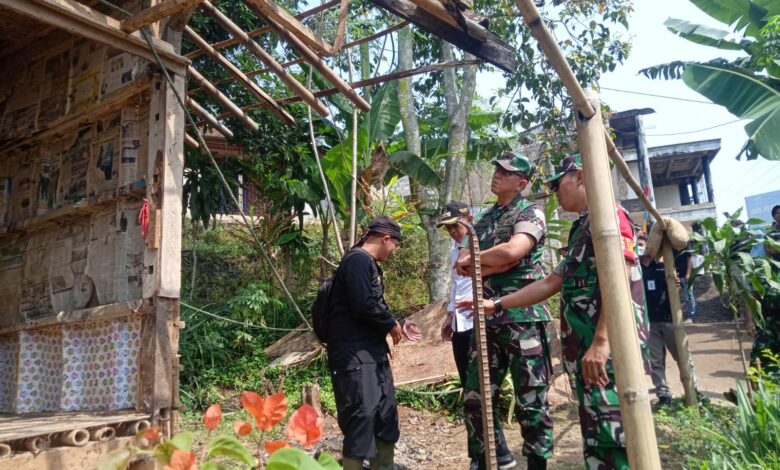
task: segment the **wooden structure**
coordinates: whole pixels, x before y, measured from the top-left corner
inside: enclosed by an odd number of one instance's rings
[[[230,115],[252,131],[259,126],[245,111],[264,107],[288,125],[295,122],[283,105],[300,99],[322,116],[329,112],[319,98],[340,92],[360,110],[370,106],[323,60],[345,49],[405,27],[405,21],[374,35],[344,44],[345,1],[335,0],[294,16],[269,0],[244,0],[267,26],[244,33],[218,6],[204,0],[0,0],[0,299],[0,466],[27,468],[92,468],[110,450],[129,445],[135,432],[156,425],[169,435],[177,425],[179,362],[178,358],[180,262],[184,146],[203,147],[202,126],[206,125],[229,138],[233,133],[222,120]],[[409,0],[380,1],[380,5],[505,69],[514,68],[514,55],[470,15],[454,12],[451,19],[429,0],[412,0],[421,10],[398,7]],[[219,89],[226,81],[211,82],[190,61],[203,53],[219,65],[257,101],[241,109]],[[210,45],[186,24],[197,7],[214,19],[232,38]],[[340,19],[333,44],[326,43],[302,23],[305,18],[338,6]],[[253,38],[274,31],[300,58],[281,64]],[[311,91],[286,69],[301,62],[310,63],[333,87]],[[425,66],[355,83],[356,87],[462,65],[465,61]],[[292,93],[284,99],[270,97],[253,77],[273,73]],[[256,57],[262,68],[242,70],[231,61],[227,47],[241,47]],[[198,49],[182,56],[180,46],[185,35]],[[180,99],[201,121],[188,124]],[[204,91],[214,103],[198,103],[194,96]]]

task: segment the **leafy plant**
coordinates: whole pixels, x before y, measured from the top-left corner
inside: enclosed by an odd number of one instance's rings
[[[706,62],[687,62],[677,61],[644,69],[639,72],[651,78],[682,79],[688,87],[726,108],[737,117],[752,120],[745,127],[748,139],[739,155],[745,154],[749,160],[759,156],[774,160],[780,159],[780,83],[780,3],[773,0],[691,0],[691,2],[713,18],[731,27],[732,31],[707,27],[679,19],[670,18],[664,23],[671,32],[692,42],[722,50],[742,51],[748,54],[732,61],[719,58]]]
[[[254,426],[251,420],[240,420],[233,423],[234,436],[221,434],[214,436],[202,450],[199,456],[193,448],[193,435],[191,431],[183,431],[167,439],[155,428],[146,429],[136,435],[136,446],[131,449],[122,449],[110,453],[99,466],[99,470],[123,470],[128,468],[131,461],[140,457],[153,457],[167,470],[219,470],[265,468],[269,470],[333,470],[341,468],[333,457],[322,452],[316,460],[300,449],[291,447],[288,440],[266,440],[266,435],[285,419],[288,409],[285,393],[281,392],[263,397],[256,393],[246,391],[241,394],[241,405],[254,421]],[[289,416],[286,428],[286,436],[309,450],[321,439],[323,420],[312,406],[304,404]],[[209,435],[218,428],[222,420],[222,409],[218,403],[208,408],[203,416],[203,424]],[[259,463],[247,446],[240,438],[245,438],[257,446]],[[264,464],[262,449],[270,456]]]

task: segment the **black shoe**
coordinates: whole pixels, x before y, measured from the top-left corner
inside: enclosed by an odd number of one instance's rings
[[[670,407],[672,403],[672,398],[669,396],[663,396],[658,398],[658,406],[661,407]]]
[[[506,454],[497,456],[497,462],[499,470],[508,470],[516,467],[517,463],[513,456],[511,452]]]
[[[725,399],[732,403],[736,405],[738,405],[737,394],[736,390],[732,388],[729,389],[729,390],[723,393]]]
[[[527,466],[528,470],[546,470],[547,466],[547,459],[535,454],[531,454],[527,456]]]

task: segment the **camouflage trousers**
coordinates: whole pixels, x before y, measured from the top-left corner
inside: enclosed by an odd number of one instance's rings
[[[496,431],[501,429],[497,413],[498,391],[507,374],[511,373],[514,388],[516,420],[521,424],[521,433],[524,440],[523,455],[535,454],[544,458],[551,458],[553,449],[553,422],[549,410],[547,395],[552,375],[549,345],[550,327],[547,322],[515,323],[486,326],[494,419]],[[475,333],[470,344],[466,383],[464,384],[465,400],[464,404],[468,437],[468,450],[470,458],[481,458],[484,453],[483,425],[479,386],[479,369]]]
[[[604,387],[592,386],[586,387],[579,371],[575,377],[575,387],[578,399],[580,424],[583,441],[585,468],[591,470],[629,469],[628,460],[625,445],[625,437],[613,370],[609,366],[607,370],[610,383]]]

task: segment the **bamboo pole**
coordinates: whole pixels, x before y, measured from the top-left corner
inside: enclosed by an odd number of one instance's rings
[[[198,149],[200,146],[199,142],[194,138],[188,134],[186,132],[184,136],[184,141],[186,145],[194,149]]]
[[[0,459],[11,457],[12,453],[12,449],[11,449],[10,445],[9,445],[5,443],[0,443]]]
[[[685,404],[688,406],[697,406],[698,401],[694,384],[693,367],[688,346],[688,341],[684,325],[679,292],[676,287],[676,271],[672,247],[668,239],[665,239],[662,244],[663,265],[665,270],[667,290],[669,298],[671,312],[677,352],[677,363],[681,381],[683,385],[685,394]]]
[[[371,107],[363,98],[359,96],[351,86],[345,82],[312,50],[298,38],[287,31],[280,25],[271,18],[263,15],[263,19],[271,26],[272,26],[279,36],[286,40],[293,48],[299,52],[310,65],[316,69],[359,109],[364,112],[370,111]]]
[[[281,67],[279,63],[256,42],[251,38],[237,25],[208,1],[205,1],[199,6],[219,23],[224,29],[234,36],[240,38],[241,42],[249,51],[273,70],[287,85],[319,114],[322,116],[329,116],[329,110],[323,103],[316,99],[310,91]]]
[[[209,124],[229,139],[233,138],[233,134],[232,131],[219,122],[216,117],[215,117],[194,100],[188,96],[186,99],[186,103],[189,108],[197,114]]]
[[[53,440],[55,444],[63,446],[77,447],[81,447],[87,444],[90,439],[90,433],[85,429],[80,428],[62,433],[55,436]]]
[[[236,66],[211,46],[193,30],[189,26],[185,26],[185,32],[195,44],[211,58],[222,66],[231,73],[235,80],[239,81],[242,85],[256,97],[263,102],[278,116],[286,123],[292,126],[296,125],[296,121],[284,108],[265,92],[243,72]],[[218,84],[223,81],[218,81],[213,84]]]
[[[357,167],[358,163],[357,152],[358,111],[356,107],[353,107],[352,118],[352,141],[351,150],[352,162],[350,212],[350,221],[349,244],[350,248],[354,245],[356,237],[357,198],[357,181],[358,175]],[[349,78],[351,83],[353,80],[353,66],[350,54],[347,53]]]
[[[242,122],[245,126],[254,131],[258,130],[259,126],[249,115],[233,102],[211,83],[192,66],[188,66],[188,76],[195,82],[209,95],[216,100],[219,104]]]
[[[627,272],[621,243],[604,133],[604,129],[597,95],[591,91],[583,93],[590,100],[589,107],[596,112],[591,118],[577,118],[578,145],[582,158],[590,222],[602,302],[602,315],[606,315],[608,335],[619,398],[628,456],[631,467],[635,469],[661,469],[660,461],[637,334],[626,334],[636,330]],[[574,110],[584,116],[588,110]]]

